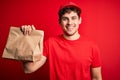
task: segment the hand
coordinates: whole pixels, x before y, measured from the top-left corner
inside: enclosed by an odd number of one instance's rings
[[[35,29],[34,25],[23,25],[22,27],[21,25],[21,30],[22,30],[24,35],[30,35],[33,29],[34,31]]]

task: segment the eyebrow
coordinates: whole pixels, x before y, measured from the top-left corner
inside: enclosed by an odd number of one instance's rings
[[[63,18],[67,18],[69,17],[63,16],[61,17]],[[73,17],[76,18],[78,17],[76,16],[71,16],[72,19]]]

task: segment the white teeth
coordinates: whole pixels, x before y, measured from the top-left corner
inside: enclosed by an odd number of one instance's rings
[[[71,27],[67,27],[68,30],[72,30],[74,28]]]
[[[67,26],[67,28],[71,27],[73,26]]]
[[[72,31],[74,27],[71,25],[67,25],[66,28],[68,31]]]

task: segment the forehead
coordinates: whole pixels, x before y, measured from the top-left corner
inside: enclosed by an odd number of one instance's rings
[[[75,16],[78,17],[77,13],[73,11],[69,11],[71,12],[68,12],[62,15],[62,17],[71,17]]]

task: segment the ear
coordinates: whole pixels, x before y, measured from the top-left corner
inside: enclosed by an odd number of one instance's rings
[[[79,24],[81,24],[82,20],[81,16],[79,19]]]

